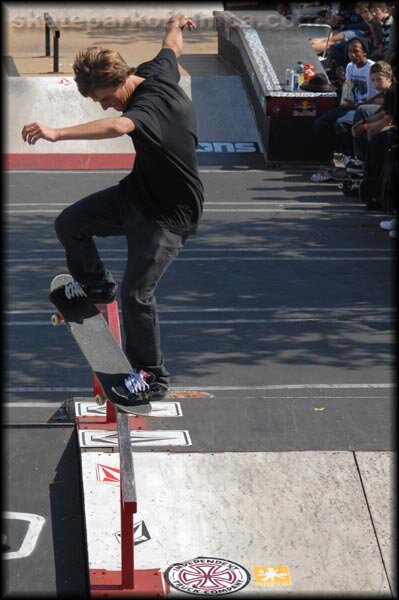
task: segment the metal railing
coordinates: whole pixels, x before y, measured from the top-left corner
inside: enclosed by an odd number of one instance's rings
[[[107,401],[107,421],[112,422],[116,420],[120,460],[120,510],[121,532],[121,589],[134,590],[134,515],[137,511],[137,501],[132,450],[130,433],[129,414],[118,411],[113,404]],[[118,344],[122,346],[118,305],[116,301],[107,305],[107,320],[111,331]]]
[[[122,589],[134,589],[134,519],[133,515],[137,512],[137,501],[130,433],[129,422],[129,415],[118,411],[117,414],[117,428],[119,445],[120,463],[120,500],[121,522],[121,585]]]

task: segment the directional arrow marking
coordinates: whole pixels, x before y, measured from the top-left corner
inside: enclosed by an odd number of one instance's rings
[[[188,430],[143,431],[137,430],[131,430],[130,434],[132,446],[191,446],[192,444]],[[118,447],[118,437],[116,432],[97,430],[79,430],[79,441],[80,447]]]
[[[181,406],[179,402],[157,402],[151,403],[152,410],[145,416],[160,417],[178,417],[182,416]],[[100,416],[106,416],[106,406],[101,406],[101,407],[94,403],[77,401],[75,404],[75,412],[76,416],[80,417],[93,416],[91,417]]]

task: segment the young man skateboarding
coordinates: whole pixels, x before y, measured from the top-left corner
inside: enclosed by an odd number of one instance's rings
[[[127,264],[120,290],[126,343],[126,354],[133,368],[131,375],[114,388],[115,395],[126,403],[138,400],[142,392],[150,393],[150,399],[161,399],[166,393],[170,383],[170,375],[165,366],[160,344],[159,320],[154,293],[160,279],[189,236],[196,231],[203,207],[203,186],[199,177],[196,150],[197,140],[194,108],[190,100],[178,84],[180,77],[177,62],[183,48],[183,30],[187,27],[190,31],[196,26],[188,16],[178,13],[167,22],[161,50],[155,58],[131,69],[117,52],[93,46],[77,54],[73,67],[77,88],[82,95],[100,103],[104,110],[111,107],[122,112],[121,116],[106,118],[70,127],[54,129],[40,123],[25,124],[22,133],[23,139],[31,145],[42,139],[53,142],[64,140],[95,140],[112,138],[128,134],[134,142],[136,157],[132,172],[115,186],[92,194],[65,209],[55,220],[55,230],[66,252],[67,266],[75,281],[52,292],[50,297],[57,305],[84,302],[105,303],[114,301],[117,286],[111,274],[102,264],[92,236],[126,235],[128,248]]]

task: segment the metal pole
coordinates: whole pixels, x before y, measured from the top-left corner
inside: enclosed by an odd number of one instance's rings
[[[54,33],[54,47],[53,68],[53,72],[59,72],[59,43],[60,31],[56,30]]]
[[[50,36],[50,29],[46,21],[45,26],[45,56],[47,57],[51,55]]]

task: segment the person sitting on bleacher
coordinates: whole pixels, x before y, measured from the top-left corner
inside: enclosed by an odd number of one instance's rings
[[[371,54],[370,57],[375,60],[382,60],[387,59],[387,55],[394,18],[390,13],[389,5],[385,2],[371,2],[369,6],[370,11],[373,16],[373,21],[379,29],[379,34],[380,42],[379,46],[374,49]]]
[[[340,149],[343,155],[342,160],[344,165],[350,160],[352,153],[352,143],[348,151],[345,143],[346,141],[345,134],[350,131],[357,106],[368,101],[376,95],[376,91],[373,86],[370,77],[370,69],[373,63],[367,56],[367,48],[364,42],[359,38],[354,38],[349,42],[348,53],[350,61],[346,68],[345,79],[340,106],[324,113],[315,120],[313,124],[315,133],[321,144],[327,144],[332,156],[335,150]],[[312,182],[321,182],[332,178],[327,171],[323,170],[311,176]]]
[[[384,119],[381,123],[381,129],[368,125],[368,131],[369,135],[366,149],[363,173],[363,180],[360,187],[360,199],[365,203],[368,210],[383,210],[389,213],[392,209],[392,199],[389,201],[383,197],[382,190],[382,183],[385,177],[384,171],[391,162],[397,162],[392,160],[392,155],[387,153],[397,144],[397,88],[395,84],[387,91],[383,107],[384,111]],[[397,189],[394,197],[397,197]]]
[[[379,92],[378,96],[381,96],[382,105],[378,104],[377,98],[374,104],[368,104],[360,105],[357,109],[354,116],[354,124],[351,130],[353,138],[353,142],[354,158],[349,161],[346,166],[346,171],[351,175],[357,175],[361,176],[363,174],[364,162],[368,141],[374,134],[379,132],[385,127],[390,126],[392,121],[392,112],[391,108],[395,85],[393,81],[393,73],[390,65],[383,61],[378,61],[371,66],[370,75],[375,89]]]
[[[332,27],[332,33],[329,38],[312,38],[310,42],[316,54],[321,55],[325,51],[326,47],[328,48],[340,42],[344,50],[347,42],[354,37],[367,36],[369,31],[367,21],[363,16],[365,10],[369,11],[367,2],[357,2],[353,11],[345,5],[340,10],[340,14],[336,15],[325,14],[322,21]],[[369,20],[373,19],[371,13],[369,13]],[[347,52],[343,53],[347,56]]]

